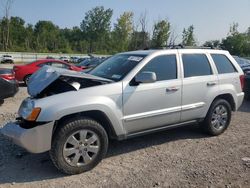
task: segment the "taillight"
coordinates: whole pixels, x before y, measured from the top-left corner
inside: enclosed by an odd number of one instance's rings
[[[240,80],[242,91],[244,89],[245,81],[245,76],[244,75],[240,75]]]
[[[14,80],[15,78],[16,77],[12,74],[2,74],[1,76],[0,74],[0,78],[2,78],[6,80]]]

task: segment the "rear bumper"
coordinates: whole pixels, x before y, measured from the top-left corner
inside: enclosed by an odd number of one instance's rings
[[[1,90],[2,88],[0,95],[0,99],[4,99],[6,98],[15,96],[15,95],[19,90],[18,82],[15,80],[8,81],[2,80],[1,85],[0,83],[1,87]]]
[[[12,122],[7,124],[0,130],[0,131],[4,136],[8,138],[16,144],[21,147],[32,153],[42,153],[50,150],[51,146],[52,136],[52,134],[54,122],[50,122],[33,128],[27,129],[20,127],[18,123],[17,122],[13,123]]]
[[[237,96],[237,102],[235,108],[236,106],[236,110],[238,110],[238,108],[242,105],[244,98],[244,94],[245,96],[244,92],[240,92],[242,93],[238,93]]]

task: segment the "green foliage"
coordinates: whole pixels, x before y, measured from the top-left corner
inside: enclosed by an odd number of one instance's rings
[[[130,41],[133,30],[133,13],[131,12],[125,12],[117,19],[117,23],[114,25],[114,29],[112,33],[112,48],[114,52],[116,52],[127,51],[129,46],[129,41]]]
[[[150,41],[150,37],[148,32],[138,31],[133,31],[130,42],[129,46],[129,50],[140,50],[148,48],[149,46]]]
[[[207,41],[202,45],[205,47],[218,48],[220,48],[221,45],[219,40],[210,40],[212,41]]]
[[[158,21],[154,26],[153,35],[151,43],[152,48],[153,47],[162,47],[167,46],[167,42],[169,38],[170,34],[170,23],[166,20],[160,20],[162,21]]]
[[[185,27],[182,34],[182,44],[185,46],[196,46],[196,43],[194,35],[194,26],[192,25],[187,28],[189,29],[185,29]]]
[[[166,46],[171,34],[170,29],[171,24],[166,20],[160,20],[154,24],[152,39],[147,29],[147,16],[145,12],[138,21],[139,21],[139,25],[134,26],[133,12],[126,12],[122,13],[115,23],[113,29],[111,29],[111,19],[114,11],[100,6],[89,10],[85,15],[80,25],[72,28],[60,28],[50,21],[38,21],[34,26],[30,24],[26,24],[22,18],[18,17],[12,17],[6,16],[0,19],[0,51],[47,52],[76,53],[90,53],[111,54],[123,51],[143,49],[150,47],[156,48],[159,47]],[[245,33],[240,33],[238,30],[238,23],[233,23],[230,27],[228,36],[221,41],[217,40],[208,41],[204,43],[204,46],[227,49],[232,54],[242,56],[246,56],[250,57],[250,26]],[[194,34],[194,26],[192,25],[182,31],[182,43],[186,46],[195,46],[196,42]]]
[[[81,28],[83,32],[86,36],[86,39],[89,43],[89,51],[90,53],[95,52],[97,52],[101,50],[108,51],[107,46],[110,40],[111,20],[111,18],[113,14],[113,10],[109,9],[105,10],[103,6],[99,6],[101,7],[96,7],[89,11],[85,14],[85,17],[81,24]]]
[[[224,39],[222,40],[221,45],[222,48],[229,51],[231,54],[241,56],[250,56],[250,28],[248,28],[247,32],[243,33],[240,33],[238,30],[238,23],[234,23],[231,27],[230,25],[230,30],[228,36]]]

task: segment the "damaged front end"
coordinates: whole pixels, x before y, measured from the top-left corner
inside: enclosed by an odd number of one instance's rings
[[[56,68],[48,66],[45,66],[41,68],[41,69],[31,76],[28,85],[28,91],[29,95],[33,98],[42,98],[53,95],[71,91],[77,91],[80,89],[94,86],[101,85],[113,82],[112,80],[107,79],[80,72],[71,71],[66,69]]]
[[[37,99],[42,98],[53,95],[71,91],[78,91],[79,89],[105,84],[112,82],[113,81],[102,78],[82,73],[67,70],[63,69],[45,66],[31,76],[30,80],[28,84],[28,92],[31,97],[26,98],[22,103],[20,107],[18,112],[19,116],[15,122],[10,122],[5,125],[0,131],[4,136],[12,140],[16,144],[24,148],[28,151],[32,153],[42,153],[50,150],[51,146],[53,131],[55,120],[38,120],[38,118],[43,109],[43,106],[37,105]]]

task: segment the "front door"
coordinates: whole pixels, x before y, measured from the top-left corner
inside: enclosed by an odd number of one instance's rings
[[[157,56],[151,60],[144,66],[140,72],[149,71],[155,73],[157,77],[157,81],[153,83],[142,83],[138,85],[134,85],[130,83],[124,84],[123,89],[123,111],[124,115],[123,119],[124,127],[129,135],[138,132],[156,128],[171,124],[180,122],[182,83],[181,79],[179,77],[179,71],[176,54],[166,54],[164,55]]]

